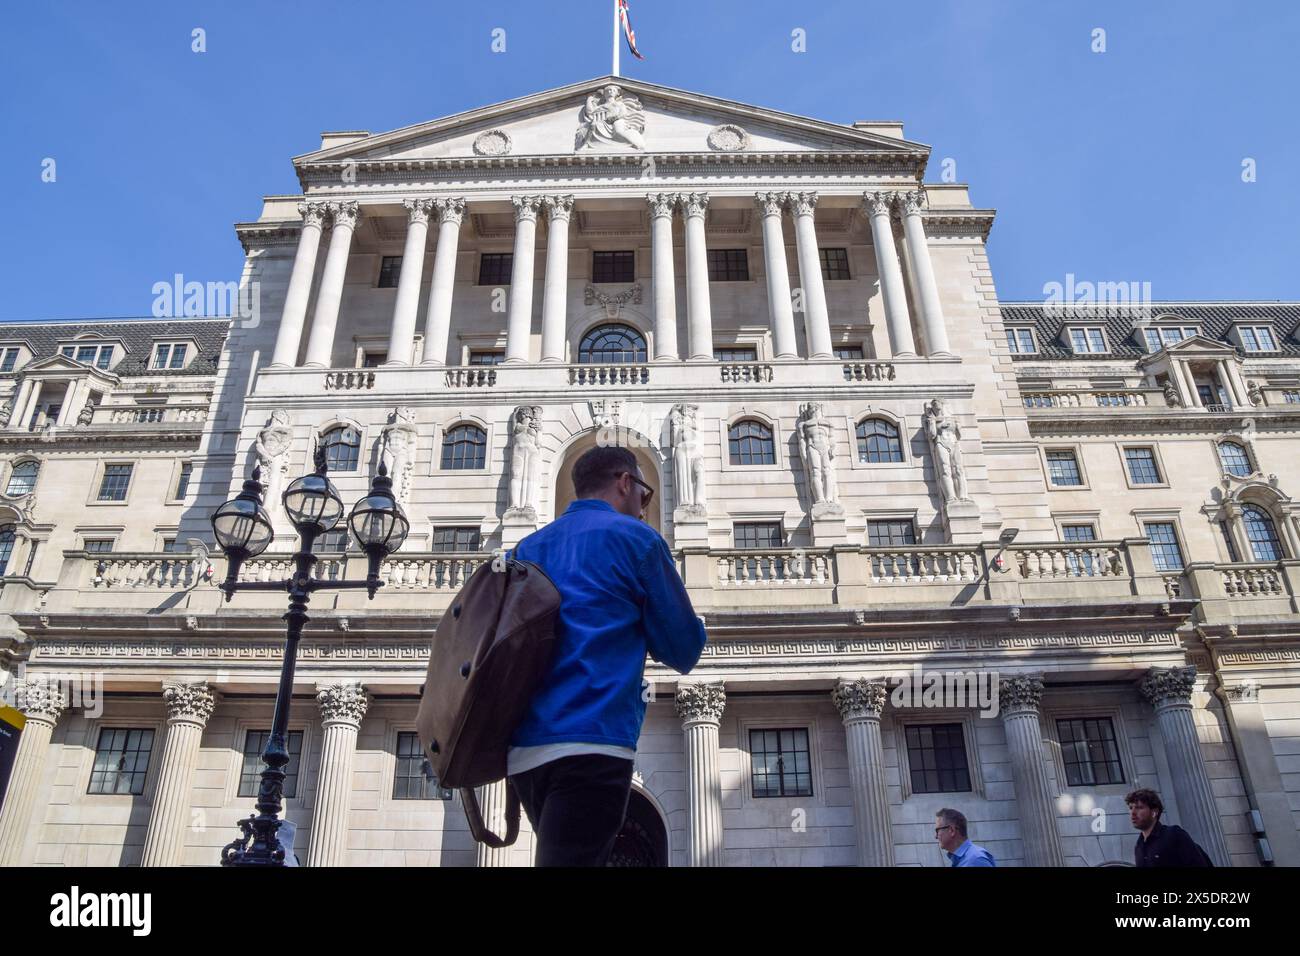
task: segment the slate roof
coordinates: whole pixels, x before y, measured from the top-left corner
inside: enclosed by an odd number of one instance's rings
[[[24,322],[0,324],[0,341],[25,340],[33,350],[33,362],[60,354],[58,344],[88,333],[120,340],[128,353],[110,371],[120,376],[198,376],[214,374],[222,347],[229,331],[231,318],[210,319],[206,318],[144,319],[107,319],[71,321]],[[199,354],[183,369],[148,369],[153,341],[168,338],[184,338],[196,340]]]
[[[1117,357],[1139,358],[1147,353],[1132,336],[1135,325],[1149,323],[1121,313],[1122,307],[1112,306],[1108,314],[1096,307],[1060,305],[1060,309],[1068,314],[1047,315],[1045,303],[1041,302],[1002,302],[999,307],[1005,325],[1033,325],[1037,331],[1039,353],[1011,353],[1012,360],[1032,361],[1038,359],[1112,360]],[[1146,302],[1151,325],[1176,324],[1167,313],[1198,326],[1202,336],[1234,347],[1243,356],[1300,356],[1300,342],[1296,342],[1295,333],[1300,323],[1300,302],[1170,302]],[[1228,333],[1236,322],[1255,320],[1272,326],[1279,345],[1278,351],[1266,353],[1247,353],[1230,340]],[[1103,354],[1077,354],[1061,343],[1060,334],[1064,325],[1103,325],[1111,352]]]

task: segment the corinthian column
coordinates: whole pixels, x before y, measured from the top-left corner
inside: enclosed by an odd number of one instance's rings
[[[311,827],[307,864],[316,867],[345,865],[346,861],[353,760],[360,724],[368,708],[370,700],[360,682],[353,681],[320,688],[316,697],[322,716],[323,731],[322,752],[315,811]]]
[[[795,227],[804,312],[805,331],[810,358],[829,358],[833,355],[818,243],[814,223],[814,212],[818,196],[813,192],[789,193],[788,200]]]
[[[704,221],[709,200],[707,193],[690,193],[679,196],[685,218],[689,359],[713,360],[713,351],[708,261]]]
[[[357,201],[330,203],[333,219],[333,231],[330,241],[310,332],[304,366],[330,368],[336,328],[353,234],[359,215],[359,207]]]
[[[299,203],[298,210],[303,217],[303,225],[277,332],[271,367],[291,367],[296,364],[316,262],[324,217],[327,211],[327,204],[322,202]]]
[[[1223,867],[1231,864],[1214,795],[1201,750],[1192,712],[1191,697],[1195,685],[1196,671],[1194,666],[1151,668],[1138,684],[1142,695],[1153,707],[1170,768],[1172,789],[1176,795],[1180,818],[1178,822],[1209,855],[1215,866]]]
[[[408,200],[402,202],[408,212],[408,230],[404,247],[390,335],[386,365],[409,366],[413,357],[414,333],[417,322],[418,306],[427,237],[428,222],[433,202],[427,199]]]
[[[433,204],[437,211],[440,225],[426,319],[422,365],[444,365],[448,345],[459,231],[466,202],[461,198],[436,199]]]
[[[725,684],[721,682],[681,684],[675,696],[675,711],[682,720],[687,761],[688,823],[688,858],[690,866],[718,866],[722,864],[723,836],[719,758],[719,726],[725,703]]]
[[[770,321],[776,358],[797,357],[795,330],[782,221],[785,194],[766,191],[757,195],[755,201],[762,217],[765,269]]]
[[[182,863],[185,835],[190,813],[192,779],[196,767],[202,732],[218,701],[205,682],[168,684],[163,687],[163,697],[168,711],[167,728],[159,778],[149,819],[141,861],[141,866],[178,866]]]
[[[516,215],[516,226],[507,322],[507,343],[505,363],[523,363],[529,360],[533,291],[536,220],[543,199],[537,196],[513,197]]]
[[[546,197],[544,201],[547,211],[547,238],[542,327],[542,362],[562,362],[564,358],[565,329],[567,320],[568,244],[568,230],[574,199],[572,195]]]
[[[832,693],[832,700],[840,714],[845,728],[850,781],[853,795],[859,866],[893,866],[895,861],[881,731],[881,715],[887,696],[887,683],[882,679],[859,678],[855,680],[841,680]]]
[[[1043,759],[1043,743],[1040,725],[1040,705],[1044,682],[1038,676],[1016,675],[999,680],[1000,708],[1006,735],[1024,847],[1024,860],[1026,866],[1057,867],[1064,865],[1064,858],[1057,827],[1054,800]]]
[[[863,206],[869,216],[891,347],[892,357],[914,356],[916,352],[908,312],[904,282],[895,245],[891,222],[890,210],[894,194],[886,192],[869,192],[864,195]]]
[[[28,680],[17,683],[17,704],[25,719],[3,804],[0,808],[0,867],[22,866],[26,861],[29,838],[33,837],[33,826],[39,823],[33,817],[53,730],[67,703],[61,692],[39,680]]]
[[[652,235],[652,275],[654,306],[654,360],[678,360],[677,322],[673,249],[673,210],[678,201],[677,195],[670,193],[647,194],[651,217]]]
[[[930,355],[951,355],[946,331],[946,327],[921,214],[926,198],[923,190],[919,189],[902,194],[901,199],[905,240],[916,281],[916,298],[920,306],[927,345]]]

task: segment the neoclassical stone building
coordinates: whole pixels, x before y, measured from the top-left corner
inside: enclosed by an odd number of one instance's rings
[[[113,551],[96,553],[85,534],[95,502],[80,471],[46,497],[46,477],[84,448],[108,461],[144,440],[91,425],[43,447],[27,430],[48,366],[16,364],[18,423],[3,441],[5,481],[35,460],[36,515],[13,502],[0,655],[23,727],[0,819],[0,863],[54,865],[213,865],[251,808],[282,658],[284,594],[247,591],[223,604],[208,517],[260,465],[278,536],[241,574],[278,581],[296,544],[277,497],[324,445],[333,481],[349,507],[384,462],[413,527],[373,602],[357,591],[317,592],[297,662],[287,803],[303,865],[528,865],[531,833],[506,852],[475,848],[456,798],[424,776],[413,726],[431,632],[461,583],[483,560],[565,511],[574,459],[600,441],[631,446],[657,493],[646,519],[666,537],[711,639],[697,668],[685,677],[648,663],[650,701],[618,863],[629,865],[944,865],[932,833],[935,809],[956,806],[1001,865],[1096,866],[1133,860],[1124,793],[1149,785],[1220,865],[1300,864],[1300,549],[1290,467],[1300,450],[1300,305],[1247,303],[1067,308],[999,302],[984,245],[995,218],[958,184],[923,183],[929,152],[893,122],[832,123],[607,76],[383,134],[324,133],[320,149],[294,158],[301,194],[266,197],[259,218],[236,225],[262,316],[229,324],[199,425],[152,457],[191,463],[179,507],[140,487]],[[342,531],[319,542],[318,578],[362,577],[365,558]],[[69,700],[69,675],[103,683],[100,708]],[[108,374],[73,355],[62,376]],[[187,320],[166,335],[201,334]]]

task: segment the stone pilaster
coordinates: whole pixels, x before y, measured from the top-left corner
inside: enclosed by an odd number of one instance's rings
[[[141,861],[141,866],[178,866],[182,864],[186,829],[190,817],[192,780],[196,768],[202,732],[217,703],[217,697],[204,681],[192,683],[165,684],[162,692],[168,713],[166,734],[159,777],[152,804]]]
[[[352,769],[359,727],[371,701],[360,682],[352,681],[318,688],[317,699],[322,718],[323,740],[315,809],[311,826],[308,860],[309,866],[341,866],[346,864],[348,823],[352,782]]]
[[[690,866],[718,866],[722,864],[723,836],[719,758],[719,727],[726,700],[724,682],[694,682],[680,685],[675,697],[675,710],[683,725],[687,770],[688,816],[688,858]]]
[[[61,692],[36,679],[17,683],[17,706],[26,718],[0,815],[0,867],[19,866],[27,863],[26,852],[34,826],[39,828],[41,820],[34,819],[34,812],[54,727],[68,704]]]
[[[859,866],[893,866],[895,861],[881,729],[881,716],[888,694],[886,680],[859,678],[854,680],[842,679],[832,692],[832,699],[844,724],[851,786],[853,795]]]
[[[999,680],[1000,709],[1006,734],[1021,827],[1025,866],[1055,867],[1064,866],[1064,857],[1057,825],[1053,795],[1044,763],[1040,715],[1040,704],[1044,684],[1038,675],[1014,675]]]

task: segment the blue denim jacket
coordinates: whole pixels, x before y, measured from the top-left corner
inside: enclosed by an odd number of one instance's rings
[[[619,512],[602,499],[575,499],[561,516],[525,538],[510,553],[512,557],[536,563],[553,581],[561,595],[554,662],[510,741],[518,747],[573,741],[600,743],[635,748],[647,706],[642,687],[646,654],[678,672],[687,673],[695,666],[706,642],[704,626],[694,612],[668,546],[652,526]]]

